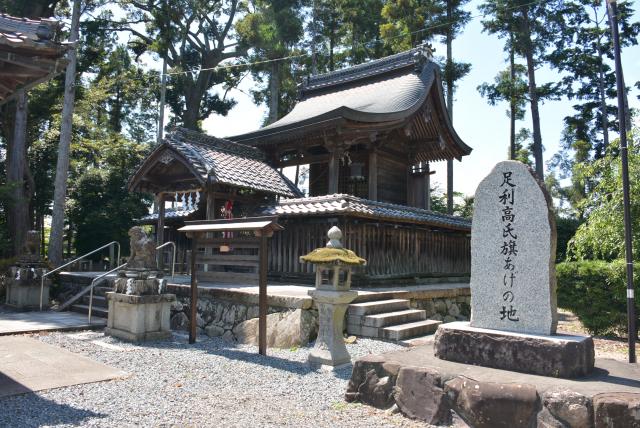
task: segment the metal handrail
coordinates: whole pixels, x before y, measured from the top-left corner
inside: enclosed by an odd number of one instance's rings
[[[86,257],[104,249],[113,245],[116,244],[118,249],[117,254],[118,254],[116,260],[120,261],[121,249],[120,243],[116,241],[113,241],[109,243],[102,246],[69,262],[54,269],[44,274],[41,278],[40,303],[40,311],[44,310],[43,309],[43,298],[44,282],[44,278]]]
[[[126,266],[128,264],[125,263],[93,279],[90,285],[88,286],[90,289],[89,305],[88,312],[88,324],[91,324],[92,311],[93,295],[93,290],[96,284],[110,274]],[[85,292],[86,294],[86,289]]]
[[[173,279],[175,274],[176,253],[177,251],[175,242],[171,241],[169,241],[155,248],[158,250],[166,246],[171,245],[172,245],[173,249],[172,255],[171,276]]]

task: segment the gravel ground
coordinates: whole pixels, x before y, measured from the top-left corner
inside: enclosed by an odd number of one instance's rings
[[[267,358],[257,354],[257,347],[230,344],[218,338],[204,338],[193,346],[187,345],[187,336],[175,333],[172,340],[153,342],[143,346],[134,345],[95,332],[53,333],[32,336],[42,341],[88,357],[129,373],[125,379],[62,388],[0,399],[0,427],[73,426],[110,427],[143,426],[210,426],[233,427],[282,426],[309,427],[377,427],[390,426],[417,427],[426,425],[367,406],[346,403],[343,397],[351,371],[351,366],[333,372],[313,370],[305,363],[310,347],[287,350],[269,349]],[[400,345],[360,338],[356,344],[347,345],[352,357],[397,350]]]

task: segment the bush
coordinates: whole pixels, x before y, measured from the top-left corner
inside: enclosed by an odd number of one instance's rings
[[[558,305],[574,312],[580,319],[591,334],[598,335],[614,334],[627,335],[626,282],[625,260],[617,260],[612,262],[600,261],[582,261],[561,263],[557,265],[558,297]],[[636,325],[640,327],[640,306],[636,301]],[[635,265],[634,278],[640,278],[640,266]]]

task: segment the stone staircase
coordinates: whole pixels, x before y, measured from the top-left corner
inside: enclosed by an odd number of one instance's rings
[[[348,307],[347,316],[347,333],[353,335],[376,338],[394,341],[403,341],[435,333],[440,321],[426,319],[426,311],[418,309],[412,309],[408,299],[397,298],[397,293],[383,293],[362,294]]]
[[[96,286],[94,289],[92,309],[92,317],[107,318],[108,312],[108,303],[106,299],[106,292],[113,291],[112,287],[104,287]],[[88,314],[89,306],[89,294],[86,294],[80,299],[78,303],[73,304],[69,309],[70,311],[83,314]]]

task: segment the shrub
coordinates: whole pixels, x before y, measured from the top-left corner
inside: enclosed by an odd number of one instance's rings
[[[626,286],[626,272],[624,259],[611,262],[601,261],[581,261],[561,263],[557,265],[558,297],[558,305],[574,312],[581,320],[588,331],[595,335],[618,334],[626,335],[627,331]],[[640,306],[636,301],[636,324],[638,327],[640,320]],[[635,265],[634,278],[640,278],[640,266]]]

